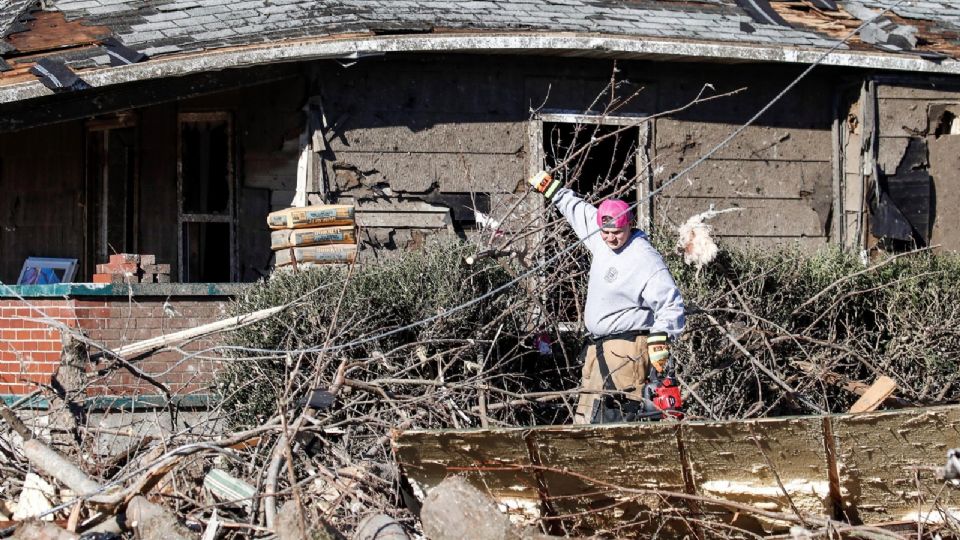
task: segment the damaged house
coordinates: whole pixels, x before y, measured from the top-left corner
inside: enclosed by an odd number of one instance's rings
[[[621,170],[641,200],[743,124],[815,61],[822,64],[739,136],[638,211],[646,228],[671,227],[708,208],[739,208],[714,220],[715,233],[730,244],[756,246],[795,244],[808,252],[831,244],[858,251],[885,246],[936,245],[945,250],[960,250],[960,220],[946,211],[960,196],[960,8],[950,1],[882,0],[514,0],[510,1],[94,0],[0,0],[0,283],[0,394],[13,401],[48,380],[60,361],[60,335],[43,317],[83,329],[93,340],[115,347],[223,318],[228,298],[271,271],[273,261],[265,215],[298,202],[355,203],[365,257],[386,250],[414,248],[433,234],[467,235],[526,191],[525,177],[557,162],[557,148],[572,145],[579,125],[591,125],[599,135],[619,129],[623,145],[597,145],[594,168],[580,175],[580,191],[599,190],[600,169]],[[162,353],[139,364],[183,399],[203,400],[214,361],[195,358],[169,369]],[[149,254],[170,283],[90,283],[99,266],[116,253]],[[73,284],[14,285],[28,256],[76,260]],[[149,401],[157,390],[129,372],[118,372],[90,392]],[[612,72],[622,105],[604,111]]]

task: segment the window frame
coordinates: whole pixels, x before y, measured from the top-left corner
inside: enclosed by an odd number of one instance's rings
[[[650,155],[654,132],[654,119],[645,114],[631,113],[623,113],[615,115],[587,114],[559,109],[547,109],[532,118],[528,135],[531,158],[527,177],[531,177],[544,168],[545,160],[545,151],[543,147],[544,124],[556,123],[579,124],[593,124],[607,126],[633,126],[638,128],[638,151],[635,157],[635,166],[638,176],[635,188],[635,202],[641,202],[637,206],[637,224],[643,231],[651,232],[653,225],[653,199],[642,202],[654,189]]]
[[[178,282],[185,283],[187,263],[184,251],[183,233],[185,223],[227,223],[229,227],[229,266],[230,282],[239,282],[239,265],[237,229],[237,189],[235,127],[232,111],[182,111],[177,114],[177,259]],[[184,212],[183,141],[183,125],[192,122],[225,122],[227,126],[227,171],[228,193],[227,212],[219,214]]]

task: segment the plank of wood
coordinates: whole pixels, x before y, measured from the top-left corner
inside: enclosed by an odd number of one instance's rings
[[[836,446],[840,490],[843,495],[842,506],[845,515],[854,516],[862,523],[878,523],[903,520],[936,519],[941,513],[941,507],[947,516],[958,511],[958,497],[949,488],[944,492],[942,482],[935,480],[933,473],[923,471],[933,465],[943,465],[946,449],[960,446],[960,406],[920,408],[842,415],[830,419]]]
[[[849,409],[849,413],[858,413],[872,411],[878,407],[896,390],[897,384],[892,378],[885,376],[880,376]]]
[[[357,169],[365,174],[364,182],[370,186],[385,182],[393,191],[426,192],[437,186],[442,192],[467,192],[476,191],[513,193],[519,183],[525,181],[526,154],[416,153],[391,153],[342,151],[337,154],[337,165]]]
[[[430,123],[430,116],[425,119],[414,118],[409,112],[380,119],[378,125],[358,127],[347,126],[344,132],[330,140],[330,147],[336,152],[346,151],[391,152],[433,152],[503,154],[513,154],[523,149],[526,135],[526,122],[496,122],[472,121],[464,126],[463,120],[451,123]]]
[[[823,369],[810,362],[796,361],[792,365],[810,374],[827,383],[844,389],[859,396],[863,396],[870,387],[870,385],[859,381],[850,380],[842,375],[832,371]],[[901,398],[890,395],[884,401],[884,405],[895,408],[914,407],[914,404]]]
[[[584,506],[595,508],[593,512],[578,516],[577,521],[593,530],[613,529],[627,516],[669,512],[676,506],[685,506],[686,502],[653,494],[632,497],[628,500],[598,486],[591,478],[630,488],[662,490],[668,492],[684,492],[686,487],[683,471],[683,462],[677,436],[678,424],[671,422],[647,423],[642,436],[637,437],[637,424],[603,425],[590,430],[572,430],[565,427],[547,427],[530,430],[527,435],[528,444],[544,469],[541,475],[543,492],[549,496],[550,506],[548,510],[556,515],[578,515]],[[651,536],[678,537],[691,534],[691,530],[680,522],[662,523],[653,520],[630,532],[648,532]],[[615,456],[630,456],[629,464]],[[609,447],[610,441],[616,441],[616,451]],[[574,471],[585,476],[572,475],[567,471]]]
[[[960,191],[954,188],[960,181],[960,137],[955,136],[927,137],[930,165],[930,173],[934,180],[938,209],[957,208],[960,203]],[[930,240],[930,245],[939,245],[944,251],[960,251],[960,214],[952,211],[937,211]]]
[[[792,515],[794,506],[809,515],[833,516],[835,504],[841,504],[844,514],[867,524],[939,516],[935,503],[946,513],[958,512],[958,500],[923,469],[942,462],[946,448],[960,447],[960,405],[860,414],[714,422],[685,421],[678,425],[664,422],[621,425],[560,426],[524,428],[426,431],[409,430],[392,435],[396,456],[418,499],[451,474],[467,473],[469,481],[530,520],[542,515],[539,494],[543,492],[557,514],[584,519],[584,530],[603,523],[606,515],[613,515],[619,526],[636,516],[630,512],[648,500],[610,487],[623,485],[665,496],[677,492],[706,496]],[[731,521],[749,531],[769,533],[785,525],[718,503],[695,510],[675,503],[670,511],[703,519]],[[604,496],[618,501],[616,505],[600,506]],[[677,451],[681,442],[686,458],[678,459]],[[933,494],[918,504],[918,489],[920,494]],[[918,467],[921,485],[917,486]]]
[[[681,423],[681,433],[696,492],[705,496],[738,501],[792,515],[794,506],[802,512],[814,515],[830,515],[828,462],[823,437],[821,417],[799,417],[722,422]],[[703,509],[710,519],[738,525],[741,519],[750,519],[726,508],[708,506]]]
[[[773,126],[751,126],[744,130],[740,135],[718,151],[713,157],[719,159],[800,161],[831,161],[831,132],[828,125],[821,129],[815,129]],[[681,162],[687,164],[707,152],[738,128],[738,124],[699,122],[665,119],[658,119],[656,131],[656,152],[658,163],[668,167],[674,167]]]
[[[154,351],[166,346],[199,337],[231,329],[241,325],[256,322],[268,318],[289,306],[277,306],[238,316],[232,317],[193,328],[167,334],[141,341],[113,350],[113,354],[125,359],[129,359],[146,353]]]
[[[526,468],[532,465],[523,429],[494,429],[490,430],[455,430],[411,432],[393,441],[397,461],[406,472],[415,495],[422,501],[430,490],[452,474],[462,475],[473,484],[494,497],[510,513],[534,519],[540,516],[536,475]]]
[[[717,198],[665,198],[657,199],[657,217],[662,211],[674,226],[681,224],[694,215],[709,210],[712,204],[716,210],[740,207],[740,211],[722,214],[709,221],[717,235],[750,236],[821,237],[823,233],[821,218],[814,209],[812,203],[806,200],[771,199]]]
[[[803,193],[812,192],[817,189],[829,190],[832,177],[831,162],[707,160],[678,181],[671,184],[662,192],[664,196],[762,198],[786,198],[799,199]],[[676,170],[666,167],[657,176],[658,183],[663,183],[686,166],[684,161]]]

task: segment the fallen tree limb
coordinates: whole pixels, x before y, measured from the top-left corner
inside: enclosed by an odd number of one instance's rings
[[[229,318],[173,333],[167,334],[141,341],[110,351],[104,350],[101,354],[111,357],[115,357],[128,360],[157,350],[173,344],[236,328],[242,325],[253,323],[263,320],[289,307],[285,305],[265,309]]]
[[[717,319],[707,312],[703,312],[704,316],[716,327],[721,331],[724,335],[741,353],[745,355],[751,364],[766,375],[775,383],[799,401],[818,414],[826,414],[826,411],[814,404],[802,396],[768,368],[758,361],[740,341],[727,330]]]
[[[0,403],[0,417],[18,433],[25,441],[33,438],[33,433],[13,411],[4,404]]]
[[[80,496],[86,496],[98,492],[101,488],[99,484],[92,479],[75,465],[37,439],[31,439],[24,442],[23,447],[24,454],[33,466],[64,484]]]

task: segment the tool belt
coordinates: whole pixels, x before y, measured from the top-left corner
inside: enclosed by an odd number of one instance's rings
[[[604,393],[594,401],[590,422],[594,424],[629,422],[637,421],[651,416],[649,408],[644,401],[629,398],[625,393],[636,391],[637,387],[618,389],[615,384],[605,357],[603,344],[607,341],[620,340],[634,342],[637,337],[649,335],[649,330],[640,330],[599,337],[589,337],[582,353],[585,359],[588,347],[594,346],[598,368],[603,381],[603,387]],[[636,381],[638,385],[643,385],[644,381]]]

